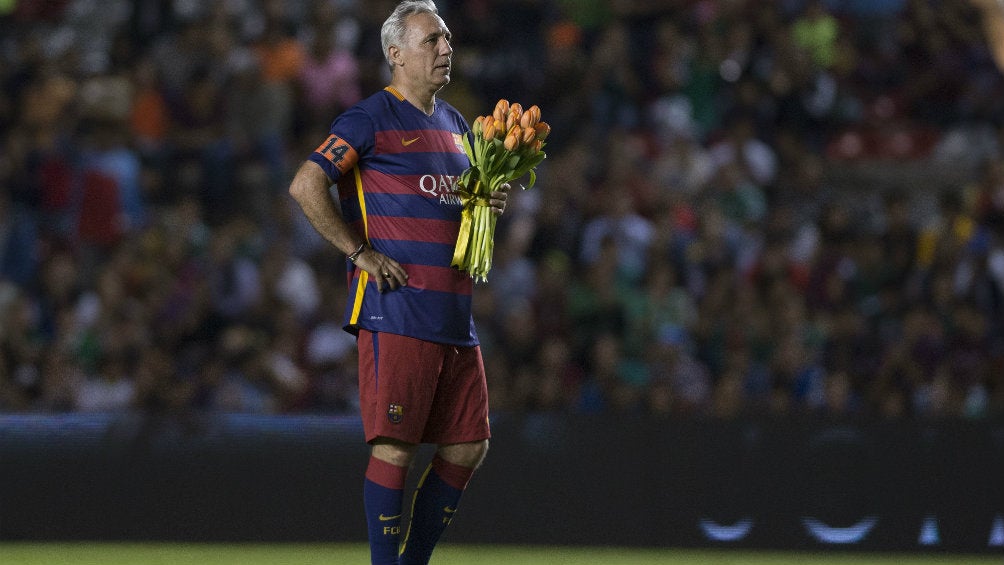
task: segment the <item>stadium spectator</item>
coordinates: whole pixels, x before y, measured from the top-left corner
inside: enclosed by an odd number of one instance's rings
[[[1004,142],[1004,75],[994,61],[997,2],[826,2],[591,2],[587,11],[557,0],[525,4],[442,0],[439,7],[465,24],[455,30],[467,81],[455,81],[442,96],[481,112],[500,96],[540,105],[553,130],[535,189],[515,193],[497,234],[496,269],[475,308],[497,410],[629,410],[699,417],[807,413],[836,417],[982,417],[1004,411]],[[380,53],[371,48],[381,23],[371,2],[352,1],[133,4],[132,10],[98,9],[86,2],[17,3],[0,35],[0,310],[0,410],[146,409],[356,412],[352,348],[330,336],[344,297],[344,275],[283,191],[292,173],[287,155],[307,153],[318,120],[386,83]],[[524,25],[507,35],[497,15],[504,9]]]

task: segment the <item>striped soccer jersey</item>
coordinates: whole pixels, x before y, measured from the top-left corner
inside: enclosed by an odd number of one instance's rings
[[[380,293],[368,273],[348,262],[349,299],[345,310],[345,329],[355,334],[360,327],[375,332],[387,332],[444,344],[470,346],[478,344],[471,308],[473,281],[467,273],[450,267],[460,223],[461,202],[455,193],[457,177],[471,164],[463,151],[462,138],[470,129],[460,113],[446,102],[438,100],[432,117],[417,109],[389,86],[346,111],[332,122],[329,137],[308,158],[322,167],[328,176],[336,182],[343,218],[360,233],[373,248],[399,262],[409,275],[407,286]]]

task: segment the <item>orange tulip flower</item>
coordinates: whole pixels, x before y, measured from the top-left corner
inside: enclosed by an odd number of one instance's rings
[[[496,134],[496,122],[489,120],[485,120],[482,136],[485,141],[490,140],[494,138]]]
[[[510,110],[510,106],[509,102],[505,99],[500,99],[497,104],[495,108],[493,113],[493,117],[498,121],[504,121],[506,116]]]
[[[523,145],[527,145],[534,141],[537,133],[535,127],[523,127],[521,131],[521,141]],[[525,117],[528,114],[524,114]]]
[[[547,138],[551,130],[550,126],[545,122],[539,122],[535,127],[537,133],[536,134],[537,139],[542,141]]]

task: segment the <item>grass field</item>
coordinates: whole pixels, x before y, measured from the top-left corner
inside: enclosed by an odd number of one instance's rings
[[[1001,565],[1000,556],[833,553],[813,553],[655,549],[590,548],[504,546],[451,546],[445,543],[433,557],[432,565],[759,565],[958,565]],[[0,564],[7,565],[350,565],[369,563],[367,546],[361,544],[266,544],[256,545],[188,544],[27,543],[0,543]]]

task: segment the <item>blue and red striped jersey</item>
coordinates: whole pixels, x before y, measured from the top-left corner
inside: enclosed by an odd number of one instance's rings
[[[345,313],[345,329],[354,333],[360,328],[403,335],[439,343],[466,346],[478,344],[472,313],[473,279],[466,273],[450,266],[460,224],[461,202],[455,193],[457,178],[470,164],[461,144],[470,127],[456,109],[439,99],[431,117],[415,107],[389,86],[342,113],[331,125],[329,137],[310,156],[336,184],[343,216],[373,248],[401,263],[409,276],[407,286],[381,294],[367,273],[348,261],[349,298]]]

